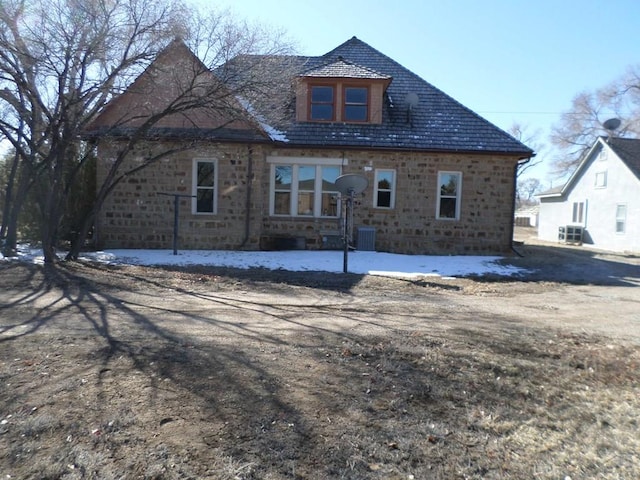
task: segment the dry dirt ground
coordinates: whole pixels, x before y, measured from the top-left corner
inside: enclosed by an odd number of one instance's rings
[[[204,268],[176,269],[65,263],[54,269],[19,263],[0,263],[0,479],[633,479],[640,478],[640,258],[556,245],[537,245],[527,237],[506,262],[531,269],[521,278],[424,279],[413,281],[354,275]]]

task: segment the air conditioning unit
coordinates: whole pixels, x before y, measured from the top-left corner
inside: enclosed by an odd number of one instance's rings
[[[558,227],[558,241],[569,244],[582,244],[583,238],[584,227],[581,226],[569,225]]]
[[[375,228],[367,227],[359,227],[357,230],[357,250],[364,251],[375,251]]]

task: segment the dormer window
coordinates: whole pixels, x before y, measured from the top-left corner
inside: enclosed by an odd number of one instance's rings
[[[346,122],[364,122],[368,121],[369,88],[365,87],[345,87],[344,98],[344,113],[343,117]]]
[[[335,90],[334,86],[320,85],[311,86],[311,92],[310,119],[314,121],[333,121],[335,117],[334,115],[335,109]]]
[[[391,82],[391,77],[349,62],[339,57],[335,62],[323,65],[308,71],[301,75],[296,92],[296,121],[363,123],[382,124],[383,99],[384,93]]]

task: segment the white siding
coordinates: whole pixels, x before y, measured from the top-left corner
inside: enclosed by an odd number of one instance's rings
[[[594,149],[581,167],[581,171],[563,198],[541,198],[539,236],[542,240],[558,241],[558,227],[568,225],[582,225],[585,229],[584,243],[600,249],[621,252],[640,252],[640,181],[626,165],[607,147]],[[624,233],[616,233],[616,211],[619,204],[626,204],[626,221]],[[584,217],[582,222],[574,222],[573,213],[573,204],[584,202]],[[606,186],[602,187],[603,176],[606,172]]]

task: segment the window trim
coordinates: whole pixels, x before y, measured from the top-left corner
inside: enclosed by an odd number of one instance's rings
[[[373,207],[378,209],[391,210],[395,208],[396,186],[396,179],[397,177],[395,169],[375,169],[374,176]],[[379,186],[378,175],[380,173],[384,173],[389,171],[392,175],[392,179],[390,189],[388,190],[390,193],[390,206],[380,206],[378,203],[378,192],[380,191]],[[386,189],[382,189],[381,191],[387,191]]]
[[[438,171],[436,188],[437,190],[436,219],[448,221],[459,221],[460,219],[461,204],[462,184],[463,177],[461,171]],[[454,175],[458,177],[458,181],[456,195],[455,197],[451,196],[442,196],[441,191],[441,175]],[[455,198],[456,202],[455,209],[455,218],[447,217],[443,217],[440,215],[441,205],[441,198]]]
[[[197,157],[192,159],[192,192],[191,190],[192,198],[192,214],[197,215],[217,215],[218,205],[218,169],[219,163],[217,158]],[[213,187],[198,187],[198,163],[213,163],[214,175]],[[213,190],[213,212],[201,212],[197,211],[198,205],[197,193],[200,188],[205,188]]]
[[[604,171],[600,171],[595,173],[595,178],[594,182],[595,188],[602,189],[606,188],[607,186],[607,172],[605,169]],[[598,182],[599,178],[601,178],[603,182]]]

